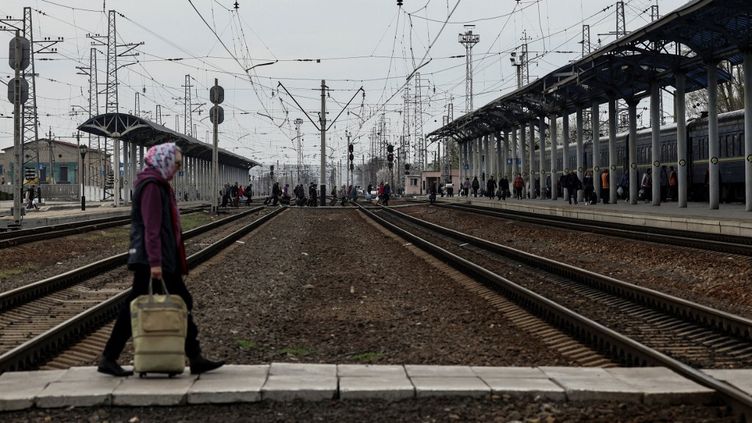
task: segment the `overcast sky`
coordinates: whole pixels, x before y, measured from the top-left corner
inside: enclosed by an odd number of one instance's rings
[[[401,9],[394,0],[238,0],[239,9],[233,9],[234,0],[163,0],[1,0],[0,16],[23,17],[23,7],[32,7],[34,38],[64,36],[56,54],[37,55],[36,69],[40,134],[51,130],[56,137],[71,137],[76,127],[88,117],[83,112],[89,101],[87,76],[77,74],[76,66],[88,66],[91,42],[87,34],[107,34],[107,10],[117,10],[118,43],[144,42],[137,49],[138,57],[119,57],[119,65],[134,63],[119,69],[119,111],[133,112],[135,92],[141,92],[140,108],[153,120],[157,103],[161,105],[164,124],[175,130],[175,115],[179,115],[179,131],[184,131],[183,103],[185,75],[191,74],[193,103],[208,103],[208,90],[216,77],[225,89],[225,122],[221,127],[220,146],[267,163],[277,160],[294,163],[295,118],[301,118],[306,163],[318,163],[319,133],[290,97],[276,85],[281,81],[317,124],[322,78],[329,88],[327,100],[328,120],[333,118],[362,85],[366,98],[359,94],[328,135],[334,161],[345,157],[345,129],[356,139],[356,156],[368,152],[368,134],[383,112],[389,127],[386,135],[395,142],[402,133],[402,90],[407,76],[421,64],[424,134],[440,126],[449,102],[453,100],[455,118],[465,111],[465,51],[457,39],[465,24],[474,24],[481,41],[473,48],[475,109],[516,88],[515,70],[510,63],[510,52],[519,48],[524,30],[534,62],[530,66],[531,80],[579,57],[582,24],[590,24],[592,44],[612,42],[616,24],[614,0],[405,0]],[[625,0],[627,30],[633,30],[649,22],[651,0]],[[5,98],[0,103],[0,149],[12,145],[12,106]],[[5,83],[12,75],[7,63],[7,42],[13,34],[0,31],[1,78]],[[206,141],[208,106],[193,114],[197,138]],[[662,16],[684,4],[686,0],[657,0]],[[98,79],[104,90],[106,47],[100,47]],[[104,111],[105,96],[99,95],[100,113]],[[249,76],[244,69],[275,61],[252,69]]]

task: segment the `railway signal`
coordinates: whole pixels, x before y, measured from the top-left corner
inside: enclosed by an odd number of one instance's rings
[[[387,144],[387,155],[388,167],[390,170],[393,169],[394,153],[393,155],[394,149],[393,145],[389,144],[388,146]]]

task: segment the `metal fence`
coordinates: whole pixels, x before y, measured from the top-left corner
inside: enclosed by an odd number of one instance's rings
[[[69,201],[74,201],[79,199],[79,186],[76,184],[59,184],[49,185],[43,184],[41,187],[42,198],[46,200]],[[13,185],[2,185],[0,188],[0,192],[10,195],[13,195]]]

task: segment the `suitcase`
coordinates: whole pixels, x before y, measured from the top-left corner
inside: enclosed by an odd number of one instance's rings
[[[140,296],[133,300],[130,305],[132,332],[134,351],[134,371],[143,377],[150,373],[161,373],[166,374],[170,377],[183,373],[185,366],[185,341],[187,329],[187,308],[182,298],[176,295],[169,295],[164,282],[160,280],[165,295],[154,295],[153,290],[153,279],[149,284],[149,294]]]

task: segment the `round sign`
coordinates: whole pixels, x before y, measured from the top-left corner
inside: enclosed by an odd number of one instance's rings
[[[601,169],[600,168],[599,166],[594,166],[593,170],[595,171],[593,172],[597,172]]]
[[[223,102],[224,100],[224,91],[223,87],[216,85],[218,86],[212,86],[210,90],[210,100],[212,103],[219,104]]]
[[[610,166],[610,169],[613,171],[617,170],[616,169],[616,167],[617,166],[614,165]]]
[[[684,167],[686,164],[686,160],[682,159],[680,160],[679,160],[678,164],[680,165],[678,166]],[[752,155],[750,155],[750,158],[752,158]],[[752,159],[750,160],[751,162],[752,160]]]
[[[219,124],[223,123],[224,119],[224,111],[222,107],[217,105],[218,106],[213,106],[210,110],[210,121],[213,123]]]
[[[30,65],[30,44],[29,40],[23,37],[14,37],[9,44],[9,64],[10,68],[15,70],[18,67],[19,72],[24,70]],[[17,46],[20,51],[20,57],[16,57],[16,50]]]
[[[577,171],[580,172],[584,171],[583,170],[583,168],[582,167],[578,167]]]
[[[635,163],[631,163],[630,166],[631,169],[635,169],[637,168],[637,164]]]
[[[654,161],[653,164],[653,166],[657,168],[658,167],[660,167],[660,162],[658,161]]]
[[[748,162],[752,162],[752,154],[751,154],[747,156],[747,160]]]
[[[712,157],[710,161],[712,165],[718,164],[719,160],[716,156]]]
[[[27,81],[23,78],[14,78],[9,81],[8,86],[8,99],[10,103],[15,103],[16,97],[15,99],[16,86],[20,95],[20,103],[23,104],[28,100],[29,94],[29,85]]]

